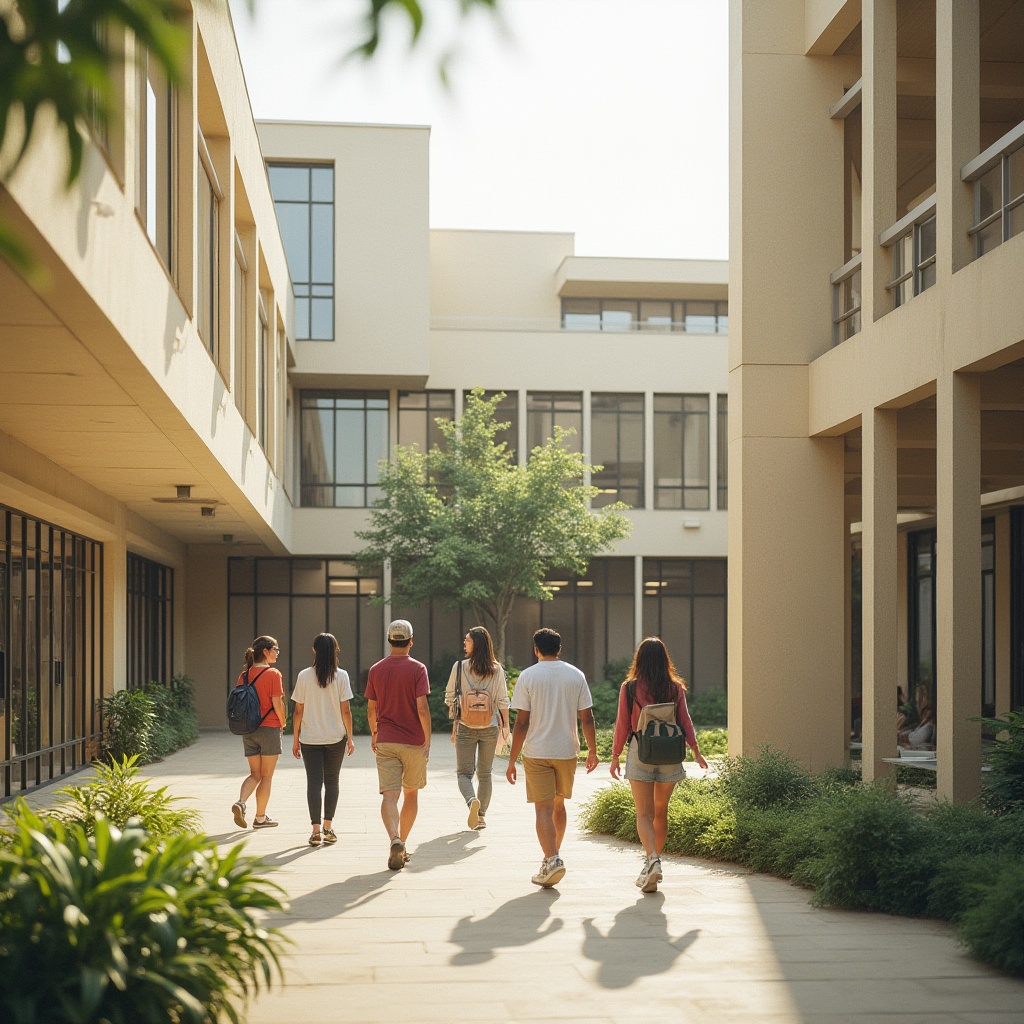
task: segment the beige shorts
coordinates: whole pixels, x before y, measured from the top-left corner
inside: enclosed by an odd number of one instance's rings
[[[399,791],[403,789],[416,790],[425,788],[427,779],[427,762],[422,745],[415,745],[395,743],[377,743],[376,758],[380,793]]]
[[[550,802],[557,796],[566,799],[571,798],[577,763],[577,759],[540,759],[528,758],[523,756],[523,764],[526,780],[527,801],[531,803]]]

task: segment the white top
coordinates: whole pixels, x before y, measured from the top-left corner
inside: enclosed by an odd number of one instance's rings
[[[573,759],[577,757],[580,747],[578,724],[578,711],[592,707],[592,698],[584,673],[574,666],[561,660],[539,662],[523,671],[516,682],[511,703],[513,709],[530,711],[529,727],[523,749],[524,757],[544,759]]]
[[[341,702],[352,700],[353,694],[348,674],[344,669],[338,669],[334,678],[326,687],[319,686],[314,667],[308,667],[299,672],[292,695],[292,701],[303,706],[303,715],[300,730],[300,742],[311,745],[335,744],[347,737],[341,714]]]
[[[471,689],[488,689],[495,712],[489,725],[476,728],[491,728],[499,721],[498,709],[508,708],[509,702],[506,677],[504,669],[500,664],[496,666],[494,674],[483,680],[470,671],[468,658],[461,661],[462,667],[461,679],[463,695]],[[450,709],[454,700],[459,662],[455,662],[452,667],[446,689],[445,702]]]

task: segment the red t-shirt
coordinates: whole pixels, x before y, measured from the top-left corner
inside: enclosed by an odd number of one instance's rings
[[[281,728],[283,724],[273,707],[273,696],[283,696],[283,678],[281,674],[276,668],[259,665],[253,665],[249,670],[249,680],[255,687],[260,700],[261,710],[261,715],[266,714],[261,726]],[[239,677],[236,685],[242,685],[246,679],[244,671]]]
[[[417,709],[417,698],[428,694],[430,690],[426,667],[421,663],[405,655],[385,657],[370,668],[364,697],[376,702],[377,722],[377,742],[422,745],[425,740]]]

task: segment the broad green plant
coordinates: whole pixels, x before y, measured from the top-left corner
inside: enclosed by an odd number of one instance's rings
[[[103,752],[111,761],[116,762],[135,755],[141,764],[153,759],[153,735],[156,719],[152,700],[144,690],[133,690],[123,689],[100,699],[99,707],[103,728]]]
[[[91,836],[80,826],[44,821],[19,800],[14,812],[14,833],[9,845],[0,848],[0,1019],[11,1024],[145,1024],[160,1022],[199,1024],[241,1020],[239,1006],[278,977],[282,937],[261,925],[261,915],[283,909],[280,888],[262,876],[263,869],[236,845],[224,853],[203,837],[183,835],[157,843],[141,828],[118,829],[100,817]]]

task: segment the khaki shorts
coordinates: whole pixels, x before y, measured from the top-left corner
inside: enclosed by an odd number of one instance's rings
[[[266,756],[273,756],[282,754],[282,729],[278,726],[260,726],[255,732],[243,734],[243,749],[246,757],[259,755]]]
[[[550,802],[557,796],[566,799],[571,798],[577,763],[577,759],[540,759],[528,758],[523,756],[523,764],[526,780],[527,801],[531,803]]]
[[[427,759],[424,755],[423,746],[397,743],[377,743],[376,759],[380,793],[398,791],[403,789],[416,790],[425,788],[427,779]]]

